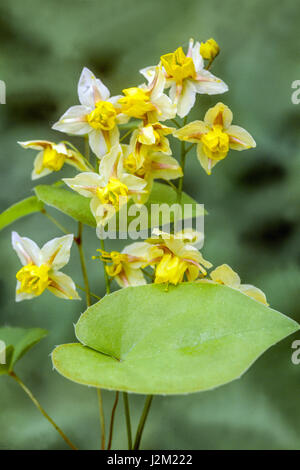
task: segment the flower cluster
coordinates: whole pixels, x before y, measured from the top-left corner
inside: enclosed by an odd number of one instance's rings
[[[158,64],[144,68],[140,72],[147,82],[123,90],[121,94],[112,97],[107,87],[87,67],[82,70],[78,85],[78,96],[80,104],[70,107],[53,126],[54,130],[75,136],[83,136],[94,155],[94,162],[89,157],[89,151],[85,156],[67,140],[56,143],[44,140],[19,142],[22,147],[38,150],[31,179],[36,179],[61,170],[65,163],[74,167],[77,172],[75,176],[63,179],[64,183],[82,196],[90,199],[90,209],[95,219],[97,228],[103,228],[114,215],[131,200],[138,204],[145,204],[150,196],[154,180],[160,179],[171,185],[180,201],[185,160],[178,161],[172,154],[171,138],[179,139],[184,147],[186,141],[196,146],[198,159],[207,174],[211,174],[213,167],[228,155],[230,149],[239,151],[255,147],[255,141],[245,129],[232,124],[233,115],[228,106],[220,102],[205,112],[204,119],[187,123],[187,116],[196,102],[196,94],[223,94],[229,89],[224,81],[212,74],[209,69],[221,50],[213,38],[201,43],[190,39],[186,53],[181,46],[173,52],[162,55]],[[171,283],[175,285],[184,281],[193,281],[206,278],[208,269],[212,267],[211,263],[205,260],[194,245],[196,238],[194,233],[185,231],[174,235],[155,230],[151,239],[126,247],[121,253],[102,250],[100,257],[105,264],[107,275],[115,279],[121,287],[144,284],[146,273],[156,283]],[[17,274],[17,300],[38,296],[46,289],[63,298],[78,298],[72,280],[58,271],[68,260],[72,235],[53,240],[39,250],[35,243],[14,233],[12,243],[24,266]],[[249,287],[241,285],[235,273],[224,265],[210,273],[210,282],[220,282],[253,296],[261,301],[265,301],[263,295]],[[177,179],[180,183],[174,184],[169,181]]]
[[[204,258],[195,246],[201,235],[191,230],[184,230],[175,234],[171,234],[155,229],[152,237],[144,242],[134,243],[124,248],[121,253],[114,251],[110,253],[100,250],[100,258],[106,265],[106,271],[110,278],[115,279],[120,287],[136,286],[147,284],[144,274],[152,277],[154,283],[160,284],[164,283],[176,285],[184,281],[196,281],[222,284],[235,289],[267,305],[266,297],[261,290],[251,285],[242,284],[238,275],[226,264],[220,266],[210,272],[209,277],[206,269],[212,268],[212,264]],[[151,272],[146,271],[147,266],[151,268]]]

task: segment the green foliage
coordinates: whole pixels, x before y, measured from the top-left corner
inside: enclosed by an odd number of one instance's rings
[[[2,327],[0,330],[0,340],[4,342],[6,346],[6,359],[5,364],[0,364],[0,375],[9,373],[13,368],[17,361],[19,361],[28,350],[36,344],[43,338],[47,335],[47,331],[43,329],[37,328],[29,328],[29,329],[13,327]]]
[[[1,230],[12,223],[20,218],[32,213],[41,211],[43,208],[43,202],[38,200],[37,196],[32,196],[25,199],[14,204],[0,214],[0,230]]]
[[[264,351],[288,335],[298,330],[299,326],[296,322],[256,301],[236,290],[220,285],[195,282],[169,287],[168,292],[163,285],[150,285],[123,289],[105,297],[87,310],[80,318],[76,326],[76,336],[82,344],[68,344],[57,347],[52,356],[54,367],[67,378],[79,383],[108,389],[123,390],[147,394],[183,394],[211,389],[239,378]]]

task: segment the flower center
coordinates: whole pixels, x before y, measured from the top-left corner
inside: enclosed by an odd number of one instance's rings
[[[165,253],[156,268],[155,275],[155,283],[164,283],[168,282],[176,285],[181,282],[182,282],[184,274],[188,266],[187,262],[174,255],[170,253]]]
[[[202,136],[203,149],[207,157],[212,159],[219,160],[225,158],[229,150],[229,138],[228,134],[224,133],[221,126],[217,125],[213,126],[212,130]]]
[[[125,96],[119,99],[119,103],[121,106],[121,112],[129,116],[134,117],[138,119],[143,119],[146,113],[157,110],[153,104],[150,100],[149,92],[137,87],[134,87],[123,90]]]
[[[42,266],[37,266],[32,263],[30,263],[19,270],[16,275],[17,280],[21,283],[18,293],[24,293],[33,294],[39,296],[48,286],[50,282],[48,276],[49,266],[45,264],[40,265]]]
[[[181,47],[179,47],[175,52],[167,54],[161,56],[161,61],[164,68],[167,74],[168,78],[171,78],[175,80],[177,84],[181,84],[184,79],[189,78],[193,79],[196,77],[196,73],[193,60],[191,57],[186,57],[186,56]]]
[[[124,198],[122,202],[127,202],[128,196],[128,187],[123,183],[119,180],[115,178],[110,178],[108,184],[103,188],[98,187],[96,191],[98,199],[104,204],[110,204],[114,206],[117,210],[119,209],[120,197]]]
[[[44,151],[43,154],[43,168],[47,168],[52,171],[59,171],[62,167],[64,164],[66,158],[66,154],[59,153],[53,148],[49,146],[47,146]]]
[[[87,115],[87,121],[90,125],[92,127],[97,130],[103,130],[107,131],[111,130],[115,127],[117,114],[115,109],[112,103],[104,101],[100,101],[96,103],[95,111],[94,109],[90,114]]]
[[[125,263],[128,262],[128,256],[125,254],[120,253],[115,251],[113,251],[109,253],[105,251],[101,250],[99,250],[101,254],[100,259],[106,263],[108,262],[112,262],[112,265],[108,266],[106,264],[105,268],[107,273],[110,277],[113,277],[119,275],[123,270],[123,264],[121,263]]]

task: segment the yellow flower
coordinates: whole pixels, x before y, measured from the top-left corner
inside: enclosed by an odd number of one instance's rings
[[[228,155],[229,149],[240,151],[256,147],[256,143],[250,134],[246,130],[241,127],[231,124],[233,117],[231,110],[224,103],[217,103],[214,107],[209,109],[206,114],[203,121],[195,121],[188,124],[182,128],[174,132],[174,136],[183,141],[187,141],[197,143],[197,156],[201,165],[206,170],[207,174],[211,174],[211,170],[217,163]]]
[[[157,260],[155,272],[155,283],[170,283],[176,285],[179,283],[183,282],[185,275],[188,281],[193,281],[198,278],[199,274],[205,276],[207,273],[205,268],[209,268],[213,265],[204,259],[202,255],[191,243],[195,243],[197,241],[197,237],[183,231],[174,235],[159,231],[160,230],[155,229],[152,234],[159,237],[157,238],[151,238],[146,242],[154,244],[161,249],[163,254]]]
[[[144,188],[147,184],[143,179],[125,172],[123,165],[123,148],[118,144],[112,147],[111,151],[102,158],[99,165],[99,174],[92,172],[88,172],[80,173],[73,178],[62,179],[69,187],[83,196],[91,199],[90,207],[98,226],[104,227],[110,218],[114,216],[128,201],[133,196],[144,192]]]
[[[176,179],[182,176],[182,170],[177,160],[171,156],[163,153],[152,150],[155,145],[156,144],[150,145],[141,144],[138,140],[138,135],[135,133],[129,145],[123,145],[124,159],[124,168],[129,173],[143,179],[146,183],[143,193],[139,193],[133,196],[134,201],[139,204],[144,203],[148,200],[152,187],[154,179],[163,179],[167,180]]]
[[[66,299],[79,299],[74,283],[70,277],[60,271],[61,268],[68,263],[70,255],[70,251],[73,240],[73,235],[66,235],[62,237],[53,239],[45,244],[40,250],[34,241],[24,237],[20,237],[16,232],[12,232],[12,245],[18,256],[23,266],[16,274],[17,283],[16,292],[16,302],[33,298],[39,296],[47,289],[58,297]]]
[[[17,142],[25,149],[29,148],[39,151],[34,162],[34,168],[31,175],[33,180],[34,180],[47,175],[54,171],[57,172],[63,167],[64,163],[66,163],[82,171],[89,170],[89,169],[82,156],[79,152],[67,147],[63,142],[56,144],[52,142],[44,140],[31,140],[33,141]]]
[[[222,264],[210,273],[210,277],[214,282],[225,285],[232,288],[236,289],[258,301],[268,306],[265,294],[259,289],[251,285],[245,284],[241,284],[240,278],[236,272],[234,272],[230,266],[226,264]]]
[[[109,276],[115,279],[118,284],[123,287],[142,285],[146,284],[142,269],[152,264],[156,258],[162,254],[160,249],[145,242],[136,242],[124,248],[122,252],[113,251],[109,253],[99,249],[101,255],[100,259],[106,263],[112,263],[105,266],[106,271]]]
[[[204,59],[211,61],[219,54],[220,50],[220,48],[217,42],[212,38],[205,42],[201,42],[200,47],[200,53]]]
[[[191,57],[187,57],[183,51],[182,47],[180,47],[174,51],[176,52],[166,54],[161,57],[161,62],[164,67],[167,77],[175,80],[177,84],[182,84],[183,80],[187,78],[196,79],[196,72],[193,60]]]
[[[73,106],[66,111],[60,118],[58,122],[53,125],[53,129],[70,134],[77,135],[87,135],[89,139],[89,144],[92,150],[99,159],[111,150],[112,146],[118,143],[119,135],[118,124],[128,122],[129,117],[121,113],[120,105],[118,103],[120,96],[111,97],[108,89],[100,79],[96,78],[88,68],[84,67],[81,74],[78,85],[78,94],[80,105]]]
[[[121,113],[126,116],[133,117],[143,120],[145,125],[150,122],[165,121],[163,120],[175,118],[176,112],[176,105],[173,104],[168,96],[163,93],[165,83],[165,79],[161,67],[156,67],[154,74],[148,85],[142,85],[138,87],[133,87],[122,90],[125,96],[119,98],[118,103],[121,108]]]
[[[200,51],[200,43],[191,39],[189,43],[190,44],[186,55],[181,47],[180,47],[173,52],[162,56],[159,67],[162,67],[165,78],[165,88],[170,88],[170,97],[172,101],[177,107],[177,114],[181,117],[185,117],[194,105],[197,93],[213,95],[228,91],[227,85],[220,79],[216,77],[204,68],[204,61]],[[140,71],[147,79],[150,84],[153,80],[157,66],[152,66],[144,68]]]

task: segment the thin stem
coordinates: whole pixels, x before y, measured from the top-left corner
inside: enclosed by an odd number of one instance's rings
[[[177,202],[179,203],[181,202],[182,194],[183,183],[184,175],[185,164],[186,156],[185,141],[181,141],[181,160],[180,162],[183,174],[183,175],[179,180],[178,185]],[[187,117],[185,117],[183,121],[183,126],[185,126],[186,125]]]
[[[87,136],[84,137],[85,147],[85,157],[88,162],[90,159],[90,152],[89,141],[89,137]]]
[[[131,423],[130,414],[129,403],[128,394],[127,392],[123,392],[123,399],[125,414],[126,423],[128,442],[128,450],[131,450],[132,448],[132,438]]]
[[[67,234],[69,234],[68,230],[61,224],[51,215],[44,209],[41,210],[41,211],[43,215],[44,215],[54,224],[64,233]]]
[[[101,429],[101,449],[104,450],[105,450],[105,420],[104,415],[103,402],[101,389],[97,388],[97,392],[99,408],[99,413]]]
[[[119,391],[116,391],[115,399],[114,404],[112,409],[110,425],[109,438],[108,443],[107,450],[110,450],[111,449],[113,433],[114,424],[115,412],[118,404],[119,396]]]
[[[59,427],[47,413],[40,404],[29,389],[16,374],[12,371],[10,371],[9,374],[21,387],[37,408],[56,430],[64,440],[71,448],[73,450],[78,450],[78,449],[69,439]]]
[[[178,121],[175,120],[177,119],[171,119],[171,121],[175,124],[177,128],[181,128],[181,126],[178,122]]]
[[[196,144],[197,143],[193,143],[189,145],[185,150],[185,155],[187,155],[187,154]]]
[[[81,222],[79,222],[78,225],[78,234],[75,240],[77,244],[79,252],[81,265],[82,272],[84,281],[86,295],[86,299],[87,307],[91,305],[90,293],[89,284],[86,266],[84,254],[82,244],[82,231],[83,227]]]
[[[134,450],[138,450],[140,445],[141,440],[144,428],[148,415],[151,405],[153,399],[153,395],[150,395],[146,397],[146,399],[144,407],[139,423],[137,431],[133,448]]]
[[[176,192],[177,194],[178,189],[171,181],[164,179],[162,180],[166,182],[166,184],[167,184],[173,188]]]
[[[103,260],[104,273],[106,286],[106,294],[109,294],[110,292],[110,283],[108,275],[106,271],[106,264]],[[101,250],[105,251],[105,247],[104,240],[102,239],[100,239]]]
[[[86,289],[76,283],[75,282],[75,286],[82,291],[86,293],[87,292]],[[101,297],[97,296],[97,295],[90,291],[90,296],[93,297],[98,300],[101,300]]]
[[[126,138],[128,136],[136,129],[134,128],[129,130],[120,138],[120,142],[124,141]]]

